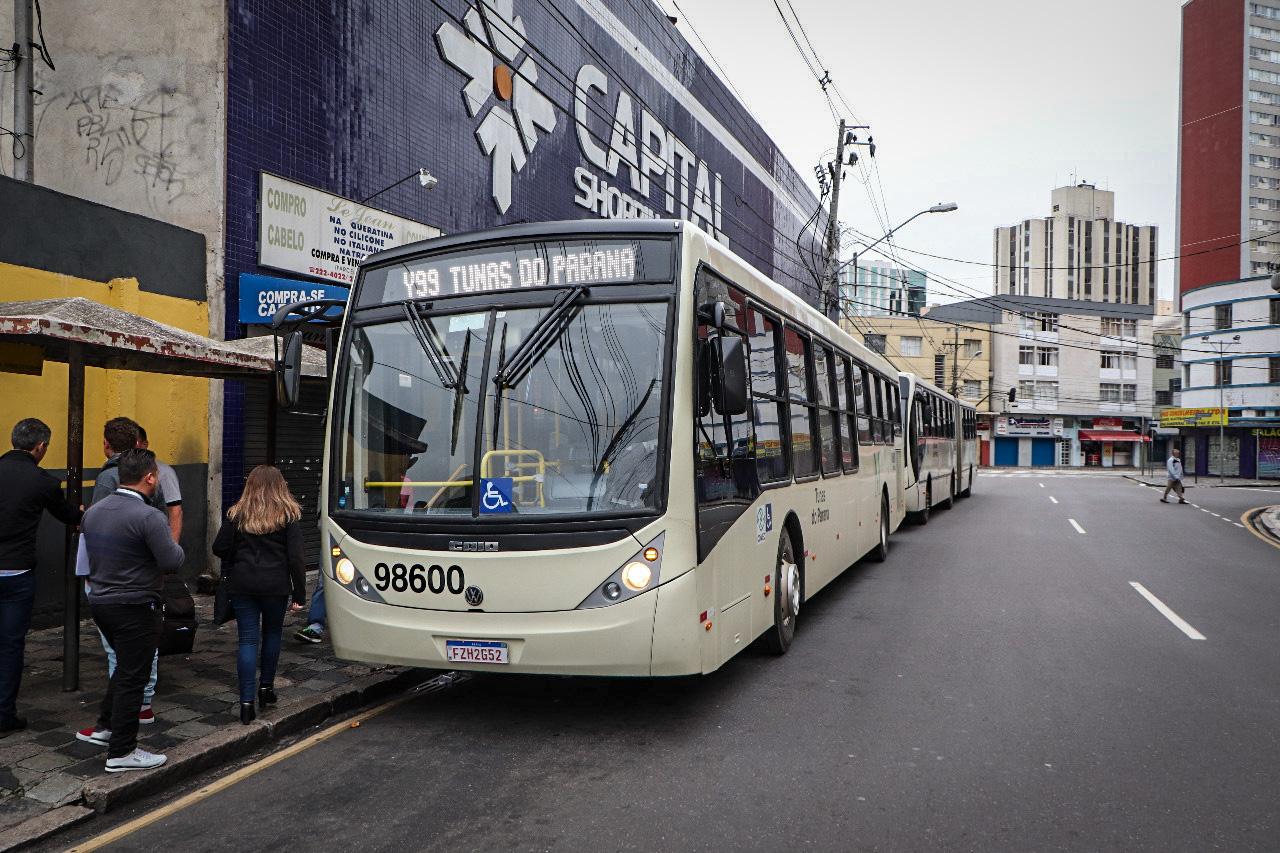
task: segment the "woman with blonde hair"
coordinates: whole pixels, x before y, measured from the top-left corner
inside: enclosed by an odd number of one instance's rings
[[[222,576],[238,626],[239,644],[237,667],[241,723],[248,724],[255,719],[254,688],[257,681],[257,702],[263,706],[276,704],[274,680],[280,652],[284,616],[290,597],[298,610],[305,598],[303,538],[299,522],[302,512],[279,469],[269,465],[259,465],[249,474],[241,498],[227,510],[226,517],[213,543],[212,552],[222,560]]]

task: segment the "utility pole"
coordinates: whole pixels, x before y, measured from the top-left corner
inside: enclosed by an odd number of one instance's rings
[[[837,310],[838,301],[836,297],[840,238],[838,219],[839,196],[844,164],[845,135],[846,127],[845,121],[841,118],[838,128],[838,136],[835,162],[827,165],[832,183],[832,192],[827,227],[826,254],[822,284],[819,291],[821,305],[820,310],[832,321],[838,322],[839,314]]]
[[[14,0],[14,88],[13,133],[16,141],[13,146],[14,160],[14,178],[34,184],[34,109],[33,4],[33,0]]]
[[[958,335],[958,328],[953,328],[953,341],[949,344],[944,344],[951,348],[952,364],[950,393],[952,397],[958,397],[958,384],[959,368],[958,361],[960,345]]]

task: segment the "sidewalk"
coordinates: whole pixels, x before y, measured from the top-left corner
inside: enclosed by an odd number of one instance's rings
[[[1193,476],[1189,475],[1184,478],[1184,488],[1189,489],[1197,487],[1217,487],[1221,486],[1239,488],[1269,488],[1280,489],[1280,481],[1274,480],[1257,480],[1235,477],[1227,477],[1224,482],[1220,482],[1220,478],[1216,475],[1205,475],[1200,477],[1198,484]],[[1147,486],[1157,487],[1162,489],[1166,486],[1167,480],[1162,470],[1145,477],[1137,473],[1131,473],[1123,474],[1126,478]]]
[[[1262,532],[1271,536],[1276,542],[1280,544],[1280,506],[1270,506],[1257,513],[1253,519],[1256,527],[1260,528]]]
[[[81,624],[80,692],[65,693],[61,690],[63,637],[61,627],[28,634],[25,671],[17,709],[28,719],[28,729],[0,740],[0,852],[48,834],[41,826],[52,823],[51,831],[100,811],[262,746],[269,740],[304,729],[336,714],[427,677],[423,671],[345,663],[334,658],[329,644],[304,644],[294,639],[293,632],[306,625],[305,612],[286,615],[284,641],[276,683],[280,704],[247,727],[239,722],[236,670],[237,627],[234,621],[218,628],[211,624],[212,596],[196,595],[198,629],[193,653],[161,657],[154,707],[156,722],[139,727],[139,743],[143,748],[170,756],[165,768],[113,775],[104,772],[105,748],[75,740],[76,731],[94,723],[106,682],[105,657],[91,619]]]

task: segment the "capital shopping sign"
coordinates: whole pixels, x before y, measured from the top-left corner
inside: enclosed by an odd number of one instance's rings
[[[722,172],[709,164],[714,160],[742,177],[743,185],[730,191],[749,195],[766,214],[755,213],[770,231],[775,200],[799,215],[794,224],[797,235],[812,212],[812,202],[797,203],[788,189],[755,157],[647,46],[615,17],[603,0],[566,1],[554,13],[546,4],[526,3],[517,8],[515,0],[481,0],[456,19],[446,19],[433,33],[441,59],[459,75],[463,106],[474,123],[474,137],[479,150],[489,161],[489,194],[498,213],[505,215],[522,192],[547,193],[547,181],[523,182],[522,174],[539,153],[565,132],[576,136],[578,159],[562,188],[575,206],[603,218],[685,218],[717,236],[724,237],[726,188]],[[555,44],[566,45],[565,32],[580,33],[573,19],[607,34],[617,46],[593,41],[588,63],[569,63],[560,50],[554,55],[533,40],[525,15],[536,16],[548,35],[558,26]],[[637,65],[643,73],[622,80],[618,68]],[[766,160],[776,155],[776,148],[765,139]],[[754,144],[765,138],[752,121]]]

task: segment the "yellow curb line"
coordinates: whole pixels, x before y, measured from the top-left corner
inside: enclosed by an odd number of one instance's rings
[[[152,824],[201,801],[314,746],[420,695],[415,692],[401,696],[310,736],[280,751],[267,756],[255,763],[242,768],[174,801],[125,823],[111,830],[68,849],[66,853],[83,853],[98,850]]]
[[[1264,506],[1245,511],[1240,518],[1246,529],[1255,536],[1273,547],[1280,549],[1280,542],[1277,542],[1274,537],[1259,532],[1254,526],[1252,522],[1252,517],[1259,513],[1275,508],[1272,506]]]

